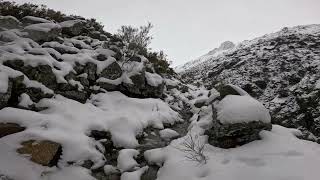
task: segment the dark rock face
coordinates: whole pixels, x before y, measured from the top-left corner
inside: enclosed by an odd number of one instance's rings
[[[97,65],[93,63],[89,62],[88,64],[87,62],[84,68],[84,73],[87,73],[88,77],[87,79],[92,82],[93,82],[97,79],[96,78]]]
[[[196,101],[194,104],[195,107],[200,108],[206,105],[206,101]]]
[[[78,87],[70,85],[71,84],[62,83],[64,84],[59,84],[58,89],[54,92],[56,93],[64,96],[70,99],[72,99],[82,103],[85,103],[88,97],[88,93],[85,91],[80,91],[79,92]]]
[[[114,80],[121,77],[122,73],[122,69],[121,68],[117,62],[114,62],[112,63],[106,68],[101,72],[100,77],[103,77],[109,79]]]
[[[145,76],[145,72],[141,72],[140,74],[137,74],[130,77],[131,80],[133,84],[125,83],[122,84],[123,88],[122,88],[124,93],[125,91],[127,95],[130,96],[135,96],[135,95],[139,96],[143,96],[142,91],[145,87],[145,80],[146,82]]]
[[[218,87],[217,86],[217,90],[220,94],[220,99],[223,99],[225,96],[230,95],[240,95],[232,86],[228,85],[222,85]]]
[[[164,83],[161,84],[157,86],[151,86],[147,84],[146,83],[146,88],[144,92],[145,97],[151,97],[158,98],[162,97],[162,96],[164,89]]]
[[[0,138],[1,138],[8,135],[20,132],[25,130],[25,127],[20,126],[19,124],[11,123],[0,123]]]
[[[46,166],[55,166],[57,163],[59,159],[62,152],[62,148],[61,145],[55,142],[45,140],[43,141],[37,142],[33,140],[29,140],[29,141],[22,142],[22,147],[18,149],[17,150],[18,153],[23,154],[27,154],[31,156],[31,161]]]
[[[132,61],[141,62],[141,58],[137,56],[134,56],[130,58],[129,61]]]
[[[5,61],[4,64],[5,65],[13,69],[23,72],[29,79],[38,81],[39,82],[40,82],[46,86],[51,89],[55,89],[56,85],[56,77],[53,72],[51,67],[48,65],[39,65],[35,67],[30,66],[28,65],[26,66],[22,60],[12,60],[8,61]]]
[[[208,141],[211,145],[223,148],[233,148],[237,146],[243,145],[253,141],[261,139],[260,138],[258,133],[262,130],[271,130],[272,127],[271,124],[268,124],[257,121],[258,122],[240,123],[224,125],[219,125],[211,130],[206,132],[206,133],[209,137]]]
[[[141,177],[141,180],[155,180],[157,177],[158,170],[160,169],[158,166],[152,165],[150,166],[149,166],[148,170],[143,173]]]
[[[61,23],[62,29],[62,34],[65,34],[69,36],[76,36],[80,35],[83,31],[85,27],[85,22],[82,20],[69,20],[71,21],[66,21]]]

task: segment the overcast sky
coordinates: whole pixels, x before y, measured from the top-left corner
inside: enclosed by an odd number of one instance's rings
[[[320,23],[320,0],[16,0],[17,3],[30,2],[38,4],[44,4],[53,9],[59,10],[67,14],[73,14],[80,15],[87,18],[95,18],[103,24],[108,32],[115,32],[122,25],[144,25],[149,21],[154,24],[154,28],[152,32],[154,39],[152,42],[151,47],[156,50],[164,50],[165,52],[173,62],[173,66],[178,65],[198,57],[217,47],[223,42],[227,40],[238,42],[246,40],[272,32],[277,31],[286,26],[292,26],[306,24],[313,24]]]

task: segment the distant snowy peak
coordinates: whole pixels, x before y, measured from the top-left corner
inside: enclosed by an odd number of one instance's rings
[[[235,47],[235,44],[233,42],[229,41],[226,41],[222,43],[221,44],[219,47],[220,48],[216,48],[212,50],[208,53],[205,55],[210,55],[215,54],[220,51],[224,51],[229,50]]]
[[[214,57],[216,57],[234,48],[235,46],[236,45],[232,42],[230,41],[226,41],[222,43],[221,44],[218,48],[214,48],[214,49],[210,51],[206,54],[194,60],[188,62],[182,65],[177,66],[175,67],[175,71],[179,73],[191,68],[200,64],[205,61]]]

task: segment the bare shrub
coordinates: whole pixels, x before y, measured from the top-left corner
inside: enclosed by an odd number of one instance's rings
[[[189,133],[185,138],[181,145],[183,146],[181,147],[175,147],[179,150],[185,153],[185,157],[187,160],[194,161],[200,164],[206,164],[208,159],[208,158],[205,154],[204,156],[204,151],[205,143],[201,142],[198,135],[194,136],[193,137],[192,133]]]

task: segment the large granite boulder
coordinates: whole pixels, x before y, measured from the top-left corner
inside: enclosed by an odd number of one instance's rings
[[[71,20],[65,21],[60,23],[60,25],[62,28],[62,34],[65,34],[69,36],[77,36],[81,34],[85,28],[85,23],[87,23],[83,20],[78,20],[79,19],[75,20]]]
[[[206,135],[208,135],[208,141],[211,145],[223,148],[231,148],[245,144],[260,139],[259,135],[260,131],[265,130],[271,130],[272,127],[271,122],[271,118],[268,110],[259,102],[250,96],[228,95],[220,101],[213,102],[212,107],[212,113],[213,111],[212,120],[212,128],[206,130]]]
[[[52,22],[46,19],[41,18],[32,16],[26,16],[21,19],[21,20],[24,26],[25,24],[26,26],[29,25],[33,24],[46,23],[50,23]]]
[[[0,27],[6,28],[7,29],[11,29],[18,28],[21,24],[21,22],[19,20],[12,16],[0,16]]]
[[[20,154],[30,155],[30,160],[38,164],[51,167],[57,165],[57,163],[59,159],[62,152],[62,146],[58,143],[46,140],[40,141],[31,140],[27,141],[21,143],[22,147],[16,150]]]
[[[33,40],[38,42],[41,41],[43,42],[55,40],[59,35],[61,32],[61,28],[58,24],[52,23],[41,23],[37,24],[34,24],[27,26],[22,30],[25,32],[27,32],[28,35],[25,36]]]

